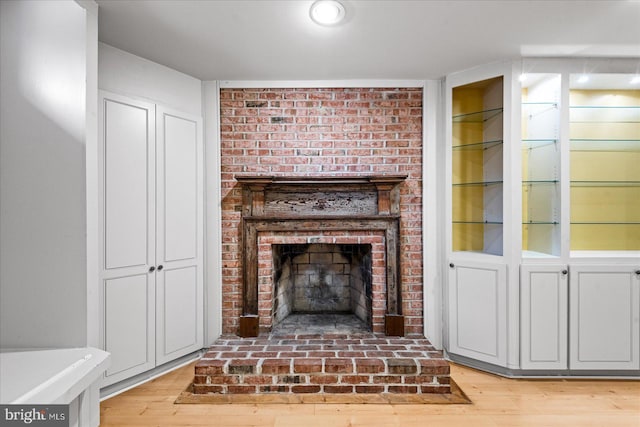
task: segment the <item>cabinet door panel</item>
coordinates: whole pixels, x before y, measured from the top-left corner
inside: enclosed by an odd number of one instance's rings
[[[196,346],[199,350],[199,338],[198,334],[199,309],[200,300],[198,291],[197,268],[192,266],[173,270],[166,270],[161,273],[164,277],[158,281],[158,322],[162,322],[157,327],[164,332],[158,336],[158,354],[160,364],[165,356]]]
[[[571,369],[640,369],[640,360],[639,337],[640,333],[639,320],[640,305],[639,292],[639,279],[630,266],[577,266],[572,268],[571,281]]]
[[[197,143],[197,122],[168,114],[163,114],[164,136],[160,142],[164,144],[161,148],[164,152],[164,180],[163,184],[164,192],[163,202],[164,218],[164,245],[165,261],[195,258],[197,254],[198,189],[197,180],[198,166]]]
[[[153,288],[149,282],[149,274],[138,275],[106,280],[104,285],[105,293],[104,297],[105,317],[105,350],[111,353],[111,363],[109,368],[106,372],[106,383],[110,384],[155,367],[154,349],[154,318],[152,308],[150,304],[153,300]]]
[[[101,92],[100,113],[100,152],[99,177],[102,196],[99,200],[101,239],[100,247],[101,269],[100,276],[103,289],[101,295],[102,320],[101,330],[104,349],[112,354],[112,363],[101,386],[109,385],[155,367],[155,274],[149,274],[149,267],[155,265],[155,106],[150,104],[107,92]]]
[[[143,106],[121,102],[111,99],[104,99],[104,184],[105,260],[105,268],[110,269],[143,265],[147,263],[149,243],[148,214],[147,206],[150,190],[148,160],[154,141],[149,139],[150,117],[151,111]]]
[[[164,268],[157,273],[157,338],[156,357],[159,364],[200,349],[203,345],[203,209],[202,123],[201,119],[158,106],[157,183],[157,219],[158,223],[157,242],[157,263]]]
[[[499,264],[491,265],[476,263],[460,262],[450,270],[449,293],[449,332],[450,352],[494,364],[504,366],[506,362],[506,266]]]
[[[562,274],[563,266],[521,266],[521,369],[567,369],[568,297],[568,289],[567,276]]]

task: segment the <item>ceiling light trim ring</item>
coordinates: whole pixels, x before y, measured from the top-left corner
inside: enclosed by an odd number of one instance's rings
[[[313,22],[323,26],[334,26],[342,22],[346,14],[345,6],[337,0],[317,0],[310,6],[309,15]]]

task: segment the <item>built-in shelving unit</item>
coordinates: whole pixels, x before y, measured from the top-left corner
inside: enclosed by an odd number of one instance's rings
[[[597,67],[587,66],[581,61],[525,60],[517,63],[487,65],[447,76],[445,97],[446,125],[446,221],[450,226],[445,241],[448,256],[446,300],[447,338],[445,348],[452,361],[510,375],[638,375],[640,371],[640,231],[640,84],[637,74],[613,74],[637,69],[637,64],[623,61],[595,61]],[[578,79],[579,70],[596,68],[600,71]]]
[[[571,215],[570,248],[573,254],[579,251],[640,251],[640,90],[612,87],[582,88],[576,76],[572,76],[569,113],[570,127],[570,168]]]
[[[503,77],[498,77],[453,88],[452,97],[452,251],[466,251],[502,255],[503,249],[503,211],[502,207],[503,185]]]
[[[560,236],[560,128],[559,124],[560,114],[560,74],[531,74],[523,84],[521,109],[522,113],[522,138],[521,142],[522,162],[522,243],[523,257],[559,256],[561,251]]]

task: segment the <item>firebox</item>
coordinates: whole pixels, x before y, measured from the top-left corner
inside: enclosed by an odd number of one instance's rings
[[[315,244],[280,244],[272,245],[273,259],[273,285],[272,324],[274,328],[291,314],[350,314],[356,316],[370,332],[372,325],[372,247],[368,244]]]

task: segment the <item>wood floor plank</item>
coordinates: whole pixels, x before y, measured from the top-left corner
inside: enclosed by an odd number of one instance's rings
[[[582,380],[512,380],[453,364],[450,372],[453,378],[472,401],[472,404],[447,404],[427,405],[405,404],[215,404],[173,404],[178,395],[187,388],[193,377],[193,363],[175,371],[107,400],[101,402],[101,425],[117,427],[151,426],[292,427],[439,427],[473,426],[484,427],[562,427],[573,426],[640,427],[640,381]]]

